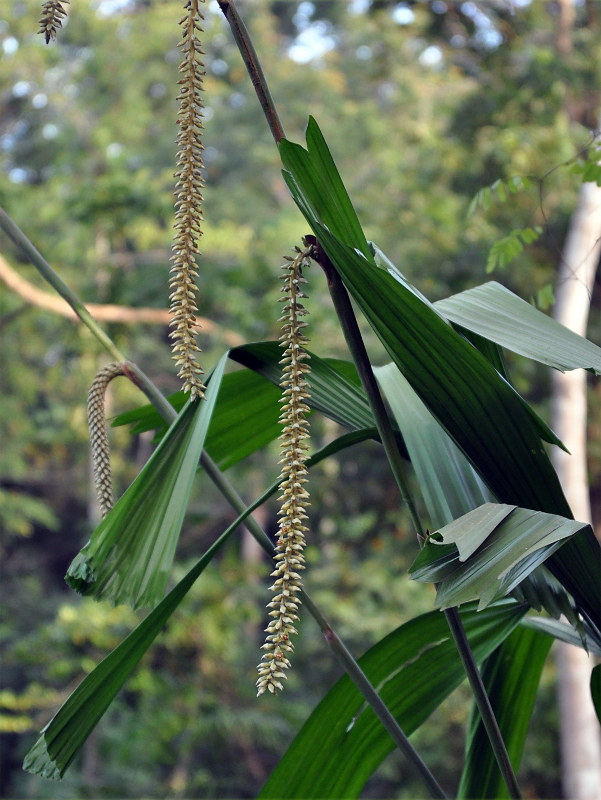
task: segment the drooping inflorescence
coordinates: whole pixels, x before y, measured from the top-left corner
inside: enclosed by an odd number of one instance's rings
[[[282,325],[281,346],[285,349],[282,374],[281,450],[280,517],[275,559],[277,565],[271,575],[275,580],[270,590],[275,594],[268,605],[270,621],[266,631],[265,652],[258,667],[258,696],[267,691],[273,693],[283,688],[281,680],[286,678],[285,670],[291,666],[288,656],[294,649],[289,637],[297,632],[293,624],[298,620],[299,593],[301,589],[300,571],[304,568],[305,524],[309,495],[305,487],[307,480],[307,439],[309,435],[306,415],[308,411],[308,354],[303,350],[308,341],[302,330],[307,325],[302,319],[307,313],[301,302],[307,295],[301,290],[306,281],[303,275],[303,268],[309,265],[309,250],[296,249],[296,256],[287,258],[282,268],[284,272],[281,301],[285,303],[281,319]]]
[[[87,409],[94,478],[98,500],[103,518],[105,518],[113,506],[112,479],[109,444],[105,414],[105,394],[108,384],[117,376],[124,375],[123,364],[114,362],[101,369],[95,377],[89,389],[87,401]]]
[[[46,44],[56,39],[57,29],[61,28],[63,19],[67,16],[67,12],[63,4],[69,4],[71,0],[48,0],[43,3],[39,24],[41,26],[37,32],[44,35]]]
[[[197,396],[203,397],[205,388],[201,379],[202,371],[195,354],[201,350],[195,340],[196,314],[196,284],[197,270],[195,256],[199,253],[198,244],[201,234],[203,188],[202,169],[202,98],[204,69],[201,58],[203,53],[198,35],[203,18],[199,8],[201,0],[186,0],[184,17],[179,21],[184,33],[178,45],[184,57],[179,68],[182,77],[178,82],[180,87],[177,143],[178,147],[175,195],[175,227],[170,284],[170,307],[173,344],[173,356],[179,369],[178,376],[183,380],[183,388],[193,399]]]

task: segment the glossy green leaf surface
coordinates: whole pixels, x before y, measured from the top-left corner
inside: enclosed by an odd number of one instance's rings
[[[441,527],[478,506],[495,499],[467,459],[433,416],[395,365],[389,364],[383,367],[373,368],[376,378],[405,442],[431,522],[435,528]]]
[[[280,143],[280,155],[285,168],[295,175],[297,171],[302,171],[307,181],[306,199],[310,201],[313,213],[336,235],[350,242],[366,257],[370,257],[371,251],[347,192],[344,188],[340,175],[333,159],[330,154],[322,134],[314,118],[310,116],[307,127],[306,136],[308,151],[320,153],[319,169],[305,171],[307,152],[301,146],[283,139]]]
[[[478,598],[483,609],[495,599],[508,593],[561,546],[563,540],[586,527],[586,523],[504,504],[487,503],[446,525],[429,538],[410,570],[411,575],[415,580],[438,583],[436,602],[438,608],[447,608]]]
[[[308,150],[283,141],[280,146],[285,179],[295,201],[350,292],[399,368],[419,396],[471,462],[494,495],[503,502],[569,518],[571,513],[540,437],[541,429],[528,407],[485,357],[461,335],[393,269],[378,267],[371,252],[365,254],[362,237],[352,236],[349,228],[319,217],[325,201],[314,173],[331,172],[329,165],[332,159],[324,140],[312,135]],[[601,582],[601,549],[592,532],[588,528],[567,541],[560,552],[550,557],[548,567],[577,601],[579,609],[597,629],[601,629],[598,587]],[[340,180],[327,193],[348,196]]]
[[[504,640],[494,657],[486,660],[481,671],[483,680],[514,770],[517,774],[543,667],[553,640],[543,633],[518,627]],[[506,798],[510,796],[500,772],[481,718],[476,708],[472,706],[466,745],[466,759],[458,792],[459,798]]]
[[[70,565],[66,578],[70,586],[81,593],[111,600],[115,604],[128,603],[135,607],[154,606],[163,598],[194,479],[227,359],[226,353],[215,369],[204,400],[186,404],[139,475],[94,532],[90,540]]]
[[[489,282],[437,302],[435,306],[447,319],[473,331],[507,349],[562,371],[583,368],[601,376],[601,348],[570,330],[525,301],[497,282]]]
[[[367,779],[395,745],[348,676],[344,676],[333,687],[311,715],[284,755],[260,794],[260,798],[353,798],[359,795]],[[406,734],[410,734],[420,726],[429,715],[464,679],[463,668],[444,616],[438,612],[432,612],[415,618],[390,634],[369,650],[358,662]],[[461,616],[473,650],[478,662],[487,657],[515,627],[526,608],[511,600],[505,600],[478,614],[473,606],[462,609]]]
[[[348,429],[356,429],[374,426],[373,416],[364,392],[356,382],[348,377],[338,368],[340,362],[333,360],[331,363],[308,350],[310,373],[308,378],[310,385],[310,397],[308,401],[310,407],[323,413]],[[278,342],[260,342],[246,345],[230,350],[230,358],[262,375],[270,381],[276,384],[280,383],[282,350]]]
[[[230,351],[230,358],[249,368],[223,376],[221,385],[204,448],[221,469],[226,469],[277,438],[282,433],[279,418],[281,412],[279,387],[282,351],[279,342],[273,341],[245,345]],[[355,368],[351,363],[335,359],[323,359],[310,352],[311,390],[310,406],[350,429],[361,429],[375,427],[366,397],[359,384]],[[113,425],[134,424],[133,432],[138,433],[149,430],[166,430],[165,422],[152,405],[146,405],[120,415],[114,420]],[[183,400],[182,392],[168,398],[175,408],[181,407]]]
[[[500,376],[484,356],[460,335],[393,270],[376,267],[373,256],[367,257],[360,251],[360,240],[338,238],[336,232],[329,229],[313,210],[324,202],[314,195],[315,187],[310,178],[316,171],[324,171],[331,158],[326,146],[308,152],[296,146],[294,160],[290,161],[285,141],[281,145],[282,160],[287,168],[294,166],[294,175],[285,175],[290,189],[324,249],[343,279],[345,284],[395,362],[418,395],[476,467],[497,497],[524,507],[544,507],[551,500],[557,508],[555,512],[569,515],[569,509],[541,441],[531,422],[522,400]],[[341,183],[337,188],[338,193],[346,193]]]

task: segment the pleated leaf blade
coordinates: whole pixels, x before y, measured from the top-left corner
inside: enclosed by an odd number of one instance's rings
[[[193,584],[228,538],[249,515],[277,491],[280,483],[279,478],[256,500],[241,513],[175,587],[132,633],[87,676],[42,731],[38,739],[25,758],[24,769],[48,779],[60,779],[73,761],[88,737],[115,697]],[[344,434],[311,455],[307,462],[309,467],[355,444],[373,436],[373,430],[365,429]]]
[[[485,661],[481,672],[482,678],[513,767],[517,774],[543,667],[553,639],[537,631],[517,627],[504,641],[494,655]],[[477,708],[473,703],[469,722],[466,746],[466,756],[458,793],[458,798],[510,798],[504,778],[501,774],[488,737]]]
[[[570,330],[525,301],[497,282],[492,281],[436,302],[435,306],[448,319],[511,351],[562,371],[583,368],[597,375],[601,375],[601,348]]]
[[[25,770],[52,780],[60,779],[79,752],[90,734],[155,639],[194,583],[229,537],[258,504],[249,507],[233,522],[171,591],[126,638],[92,671],[84,679],[41,732],[38,739],[25,758],[23,766]]]
[[[361,694],[348,677],[344,676],[332,688],[313,712],[282,758],[259,795],[263,798],[358,798],[366,781],[395,745]],[[417,729],[437,706],[463,681],[465,674],[444,616],[438,612],[431,612],[415,618],[391,633],[368,651],[358,662],[407,735]],[[462,619],[476,659],[481,662],[505,639],[518,623],[526,608],[512,600],[505,600],[478,614],[472,605],[461,610]]]
[[[484,608],[496,599],[511,591],[554,552],[562,546],[564,540],[585,528],[586,524],[554,515],[504,504],[487,503],[446,525],[430,537],[410,569],[411,578],[424,582],[438,582],[436,607],[447,608],[479,598],[479,609]]]
[[[94,532],[89,542],[75,558],[69,568],[66,579],[70,586],[82,594],[91,595],[96,599],[108,599],[116,604],[127,603],[135,607],[154,606],[163,598],[196,472],[227,360],[226,353],[215,369],[204,400],[187,403],[139,475]]]
[[[313,138],[308,151],[296,145],[292,157],[285,140],[280,145],[285,180],[295,201],[350,292],[396,364],[425,404],[464,453],[499,501],[570,518],[571,512],[541,439],[541,426],[527,405],[494,368],[485,356],[462,336],[394,270],[377,266],[373,254],[364,252],[361,238],[350,234],[349,229],[333,220],[326,224],[318,213],[325,203],[313,174],[326,171],[332,158],[323,139]],[[598,587],[601,580],[601,550],[590,528],[565,542],[561,556],[551,555],[548,567],[576,600],[579,610],[597,629],[601,629],[601,615],[598,600]],[[347,194],[341,181],[328,192]]]

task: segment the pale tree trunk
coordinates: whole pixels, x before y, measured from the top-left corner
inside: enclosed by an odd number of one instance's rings
[[[590,659],[583,650],[560,642],[556,650],[563,790],[568,800],[599,800],[601,796],[601,731],[592,704],[589,687],[591,667]],[[572,216],[558,273],[554,316],[557,321],[584,336],[586,331],[592,291],[601,248],[601,188],[592,183],[582,184],[577,207]],[[587,419],[586,392],[586,373],[580,369],[563,374],[554,370],[552,384],[552,427],[570,451],[571,455],[553,447],[553,462],[576,520],[591,522],[586,459]]]

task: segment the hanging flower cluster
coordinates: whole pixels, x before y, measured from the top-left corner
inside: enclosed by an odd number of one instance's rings
[[[271,619],[266,630],[265,652],[258,667],[258,696],[267,691],[273,693],[283,688],[281,680],[286,678],[285,670],[291,666],[288,656],[294,649],[289,637],[297,632],[293,624],[298,618],[299,593],[301,589],[300,572],[304,568],[305,524],[309,494],[305,488],[307,472],[305,464],[307,453],[308,423],[305,416],[308,412],[308,356],[303,347],[309,342],[302,331],[306,324],[301,318],[307,313],[300,301],[307,296],[301,289],[306,280],[303,276],[303,268],[309,265],[309,250],[296,249],[296,257],[286,257],[281,300],[285,305],[280,320],[283,326],[280,342],[285,351],[282,361],[282,410],[280,418],[283,430],[281,451],[282,459],[279,532],[276,547],[276,567],[272,575],[275,580],[270,590],[275,594],[268,606]]]
[[[44,35],[46,44],[56,39],[57,29],[62,28],[62,20],[68,15],[63,3],[69,4],[71,0],[62,0],[62,3],[57,0],[48,0],[42,4],[41,16],[39,21],[40,27],[37,32]]]
[[[110,462],[110,453],[105,413],[105,394],[108,384],[117,376],[124,375],[123,364],[115,362],[103,368],[96,375],[89,389],[87,401],[87,409],[94,478],[98,500],[103,518],[105,518],[113,506],[112,477]]]
[[[203,53],[198,36],[203,18],[199,8],[201,0],[187,0],[185,7],[185,14],[180,21],[184,33],[178,46],[184,56],[179,68],[182,76],[178,82],[180,87],[177,143],[178,147],[175,196],[176,200],[175,230],[170,285],[170,308],[173,344],[173,356],[179,369],[178,376],[183,380],[183,388],[193,399],[197,396],[204,397],[204,386],[201,379],[202,371],[195,354],[200,351],[194,336],[197,308],[195,299],[197,270],[194,256],[199,253],[198,244],[201,234],[202,210],[202,128],[202,96],[204,71],[201,57]]]

